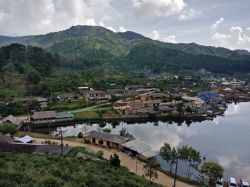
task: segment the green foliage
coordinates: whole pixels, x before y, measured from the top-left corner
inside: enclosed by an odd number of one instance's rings
[[[207,162],[203,163],[200,169],[200,174],[205,175],[207,177],[208,177],[210,185],[215,185],[216,180],[223,177],[224,171],[223,167],[218,164],[219,163],[212,161]]]
[[[3,123],[5,124],[0,125],[0,132],[4,133],[2,134],[7,134],[8,133],[12,135],[13,135],[17,132],[17,128],[16,125],[7,123]]]
[[[190,178],[191,170],[192,169],[198,170],[199,164],[200,166],[202,159],[201,161],[201,156],[199,151],[195,150],[195,149],[186,145],[181,147],[178,150],[179,158],[184,161],[186,162],[187,171],[187,175],[188,179]]]
[[[146,160],[146,164],[143,167],[145,175],[146,176],[150,178],[150,180],[153,180],[158,178],[158,174],[157,169],[159,166],[159,164],[155,157],[151,157]]]
[[[81,132],[79,132],[77,136],[77,138],[83,138],[83,133]]]
[[[120,131],[120,136],[126,136],[126,128],[122,128]]]
[[[177,153],[176,149],[171,147],[170,144],[166,143],[164,143],[164,144],[160,149],[160,155],[168,164],[169,162],[170,170],[171,174],[172,173],[172,169],[174,163],[175,165],[177,158]]]
[[[105,162],[98,162],[71,157],[67,156],[51,155],[17,154],[15,153],[0,153],[0,163],[5,163],[5,167],[0,167],[0,186],[10,187],[17,186],[94,186],[99,187],[122,186],[150,187],[159,186],[158,185],[146,180],[129,172],[127,168],[121,167],[112,167]]]
[[[105,128],[104,127],[103,132],[110,133],[111,133],[111,129],[109,128]]]
[[[109,163],[113,166],[120,167],[120,162],[121,162],[118,155],[116,154],[112,155],[111,155],[109,159]]]
[[[198,45],[193,43],[189,44],[173,44],[156,41],[151,40],[136,33],[131,32],[121,33],[115,33],[101,27],[81,26],[76,26],[64,31],[43,35],[31,36],[20,38],[17,37],[13,38],[9,37],[4,41],[4,45],[16,42],[28,45],[34,45],[42,47],[53,54],[59,54],[62,56],[54,55],[54,57],[61,66],[76,69],[82,69],[91,72],[99,72],[98,76],[106,72],[110,73],[116,71],[140,73],[146,74],[170,72],[178,72],[184,70],[198,71],[202,69],[215,73],[224,73],[247,72],[250,70],[249,59],[249,52],[233,51],[223,48],[218,48]],[[18,51],[16,61],[21,61],[20,55],[22,54],[23,48],[15,45],[15,49]],[[50,56],[46,54],[41,57],[38,62],[49,63]],[[41,52],[37,47],[35,53],[30,57],[37,57]],[[101,71],[95,70],[101,67]],[[4,52],[0,57],[5,55]],[[6,62],[1,63],[6,64]]]
[[[22,102],[18,102],[19,101],[15,102],[11,102],[7,104],[3,102],[0,102],[0,113],[4,116],[11,115],[9,114],[16,115],[20,115],[25,113],[27,109],[27,108]]]

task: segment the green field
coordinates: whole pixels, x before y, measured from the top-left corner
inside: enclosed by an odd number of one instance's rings
[[[58,101],[55,103],[50,104],[49,108],[50,110],[61,111],[66,111],[73,110],[86,107],[86,102],[83,100],[72,100],[68,101]]]
[[[123,167],[118,167],[112,166],[105,161],[96,161],[84,160],[80,158],[76,158],[69,156],[64,157],[56,155],[38,155],[26,154],[4,153],[0,153],[0,186],[8,187],[23,186],[34,186],[69,187],[79,186],[86,187],[117,187],[128,186],[141,187],[153,187],[158,185],[146,180],[143,178],[129,172],[127,168]]]

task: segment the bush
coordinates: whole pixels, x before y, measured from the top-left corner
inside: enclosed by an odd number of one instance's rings
[[[111,131],[111,129],[109,128],[105,128],[104,130],[103,128],[103,132],[110,133]]]
[[[102,159],[103,159],[103,155],[104,155],[103,151],[99,150],[100,151],[96,152],[96,157]]]
[[[4,133],[2,134],[7,134],[8,133],[12,135],[14,135],[16,133],[17,129],[16,125],[12,124],[7,124],[9,123],[2,125],[0,127],[0,132]]]
[[[79,132],[77,136],[77,138],[83,138],[83,136],[82,132]]]
[[[113,166],[120,167],[120,162],[121,162],[118,155],[116,154],[110,156],[109,163]]]

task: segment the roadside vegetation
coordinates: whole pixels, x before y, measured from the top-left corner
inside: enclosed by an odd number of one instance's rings
[[[221,178],[223,177],[224,171],[223,167],[221,165],[214,161],[208,161],[204,160],[207,159],[201,155],[199,151],[198,151],[192,147],[185,145],[180,147],[174,148],[176,147],[171,147],[170,144],[166,143],[160,148],[160,156],[169,164],[170,172],[173,175],[176,170],[177,168],[178,170],[178,161],[182,161],[185,163],[186,167],[186,177],[189,182],[191,180],[191,176],[194,172],[194,171],[198,174],[197,179],[199,184],[203,186],[204,185],[215,185],[216,181]],[[175,168],[174,172],[173,168]]]
[[[98,187],[123,186],[152,187],[160,186],[145,179],[129,172],[127,168],[116,165],[118,164],[116,156],[114,156],[112,163],[116,163],[111,165],[107,162],[86,160],[69,156],[64,157],[56,155],[34,155],[26,154],[4,153],[0,153],[0,186],[8,187],[19,186],[51,186],[55,187],[70,186],[94,186]]]

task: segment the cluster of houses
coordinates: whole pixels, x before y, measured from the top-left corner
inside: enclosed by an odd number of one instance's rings
[[[114,109],[119,110],[126,117],[158,117],[169,115],[179,114],[180,112],[184,114],[198,113],[203,114],[207,114],[212,113],[208,110],[212,110],[213,106],[217,105],[218,110],[225,110],[226,108],[225,103],[219,94],[212,92],[208,91],[200,94],[196,97],[193,97],[185,95],[179,95],[168,93],[161,92],[145,93],[137,96],[133,98],[122,100],[117,101],[114,105]]]

